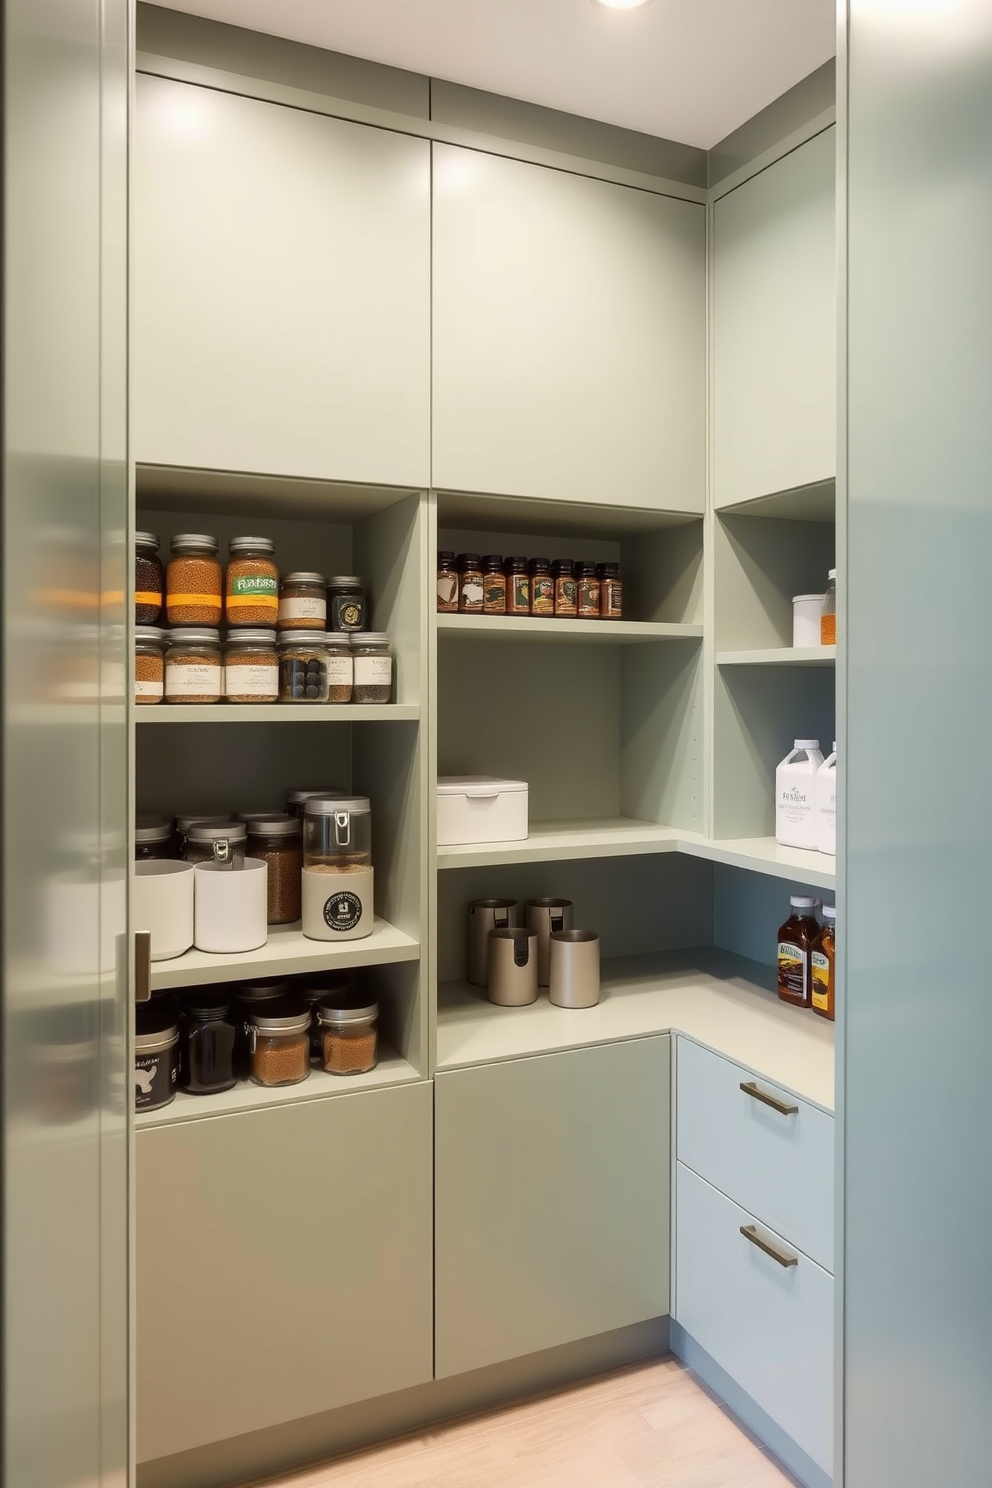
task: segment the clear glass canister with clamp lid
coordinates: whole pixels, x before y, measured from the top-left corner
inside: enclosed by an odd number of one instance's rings
[[[304,935],[315,940],[336,941],[364,938],[372,933],[374,918],[373,900],[374,882],[371,852],[371,809],[368,797],[311,796],[305,803],[302,926]]]

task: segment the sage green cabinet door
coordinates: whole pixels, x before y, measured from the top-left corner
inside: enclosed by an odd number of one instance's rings
[[[701,205],[438,143],[434,147],[434,275],[433,324],[434,486],[533,497],[695,511],[703,510],[705,441],[705,212]]]
[[[332,1097],[137,1132],[137,1448],[139,1460],[153,1459],[429,1381],[432,1371],[431,1264],[431,1089],[425,1084]]]
[[[719,200],[714,207],[713,388],[715,504],[719,507],[830,478],[836,475],[837,445],[836,399],[837,335],[835,162],[836,130],[831,127]]]
[[[135,319],[134,450],[138,461],[422,487],[429,483],[430,147],[427,141],[156,77],[138,76],[135,138]]]
[[[436,1191],[436,1376],[446,1377],[667,1314],[669,1310],[670,1039],[660,1036],[439,1074],[435,1080]]]

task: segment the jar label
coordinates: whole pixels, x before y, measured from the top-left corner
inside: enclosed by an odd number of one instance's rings
[[[168,593],[166,602],[168,608],[179,607],[214,607],[219,608],[221,604],[221,595],[219,590],[211,594],[195,592],[179,593]]]
[[[778,969],[778,984],[780,991],[787,992],[794,997],[805,1000],[808,995],[808,953],[796,944],[779,942],[777,955]]]
[[[278,610],[278,618],[281,623],[294,620],[305,620],[319,622],[321,627],[326,623],[326,598],[322,596],[284,598],[279,601]]]
[[[392,676],[392,658],[388,656],[355,656],[354,661],[354,680],[356,686],[368,685],[391,686]]]
[[[228,591],[228,597],[245,596],[267,598],[275,598],[278,604],[278,580],[274,575],[260,574],[238,575],[229,580]]]
[[[356,928],[361,920],[363,912],[362,901],[351,892],[340,892],[325,901],[323,912],[324,921],[330,929],[341,932],[347,932]]]
[[[134,595],[134,600],[136,605],[144,605],[154,607],[161,607],[163,597],[161,591],[157,592],[145,591],[136,591]]]
[[[458,591],[458,584],[457,575],[449,571],[440,571],[437,576],[437,597],[438,605],[442,607],[457,607]]]
[[[340,631],[352,631],[361,629],[364,624],[364,605],[356,599],[349,599],[335,598],[333,608],[333,628]]]
[[[349,656],[329,656],[326,661],[327,678],[330,686],[352,686],[354,672],[357,667],[357,662],[353,662],[353,657]]]
[[[149,697],[161,699],[164,695],[164,681],[160,679],[156,681],[136,680],[134,684],[134,697]]]
[[[461,590],[461,605],[465,608],[481,608],[484,601],[484,590],[481,576],[467,575],[462,579]]]
[[[225,689],[225,696],[258,696],[272,699],[278,697],[278,666],[276,661],[269,665],[253,664],[237,664],[229,661],[224,669]]]
[[[223,669],[218,663],[205,662],[197,663],[166,664],[165,675],[165,688],[168,696],[195,696],[220,695],[223,690]]]
[[[178,1063],[172,1051],[168,1050],[153,1055],[135,1056],[135,1107],[139,1109],[163,1105],[170,1101],[177,1083]]]
[[[822,1011],[826,1011],[829,1005],[829,978],[830,966],[829,959],[822,951],[814,951],[811,956],[812,1006]]]

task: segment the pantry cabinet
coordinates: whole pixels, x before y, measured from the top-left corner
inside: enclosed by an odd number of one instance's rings
[[[204,1117],[137,1133],[137,1445],[140,1459],[161,1457],[425,1382],[432,1374],[431,1263],[432,1116],[430,1086],[423,1084],[304,1102],[227,1116],[210,1116],[204,1099]]]
[[[140,462],[424,487],[429,483],[430,144],[423,140],[163,78],[138,76],[134,184],[135,286],[133,449]]]
[[[433,350],[433,484],[440,488],[699,512],[705,503],[705,210],[703,205],[443,144],[434,146]]]
[[[436,1134],[436,1375],[441,1378],[657,1317],[669,1312],[670,1039],[659,1036],[439,1074],[435,1082]]]

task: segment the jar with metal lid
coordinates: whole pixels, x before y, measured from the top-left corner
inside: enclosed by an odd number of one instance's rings
[[[454,550],[438,550],[437,555],[436,606],[438,613],[458,613],[458,575],[456,567]]]
[[[531,611],[531,593],[528,560],[524,557],[509,557],[506,561],[507,590],[506,599],[506,613],[510,615],[529,616]]]
[[[190,628],[171,634],[165,658],[165,698],[168,703],[181,704],[210,704],[219,702],[223,689],[223,673],[219,630],[212,628]]]
[[[267,886],[268,901],[267,920],[270,925],[293,923],[301,918],[301,876],[303,863],[302,840],[302,824],[298,817],[259,815],[247,821],[247,856],[265,861],[268,865]]]
[[[212,823],[199,821],[192,823],[188,828],[183,856],[186,861],[193,863],[215,863],[233,869],[243,869],[246,853],[247,828],[243,822]]]
[[[484,588],[480,554],[467,552],[458,555],[457,568],[459,579],[459,613],[483,614],[484,598]]]
[[[145,816],[136,817],[134,837],[135,848],[134,853],[134,861],[167,860],[175,860],[177,856],[172,820],[163,817]]]
[[[134,664],[134,700],[137,705],[159,704],[164,699],[165,649],[165,631],[152,626],[142,626],[135,629]]]
[[[551,564],[548,558],[537,557],[530,562],[531,598],[531,614],[537,616],[552,616],[554,612],[555,585],[551,573]]]
[[[577,588],[575,576],[575,565],[572,559],[556,559],[552,565],[552,575],[554,583],[554,615],[559,618],[575,618],[577,614]]]
[[[371,868],[371,807],[368,797],[328,795],[309,796],[305,804],[304,827],[304,858],[307,869],[329,874],[357,874]]]
[[[326,997],[344,999],[353,997],[357,990],[357,975],[355,970],[335,973],[322,973],[299,979],[294,989],[295,994],[301,996],[311,1010],[311,1022],[310,1047],[311,1059],[319,1065],[321,1061],[321,1030],[317,1012],[319,1004]]]
[[[330,577],[327,586],[327,626],[329,630],[339,632],[351,632],[363,630],[367,623],[367,604],[362,581],[358,576],[339,575]]]
[[[232,822],[233,818],[230,814],[216,812],[199,812],[178,814],[175,819],[175,831],[177,848],[180,858],[184,855],[188,832],[193,824],[200,823],[214,825]]]
[[[484,596],[483,603],[483,613],[490,615],[504,615],[506,611],[506,598],[507,584],[502,555],[490,554],[482,557],[483,587]]]
[[[352,792],[340,788],[326,787],[321,789],[303,790],[294,790],[288,791],[286,796],[287,814],[296,816],[302,821],[304,816],[306,803],[309,798],[316,797],[338,798],[342,799],[351,797]]]
[[[597,619],[600,614],[600,581],[596,575],[596,565],[591,562],[581,561],[576,564],[577,602],[577,614],[579,619]]]
[[[326,1072],[338,1075],[354,1075],[371,1071],[377,1063],[378,1025],[379,1004],[375,1001],[364,1003],[359,999],[340,998],[333,995],[321,1001],[316,1011],[320,1029],[321,1065]]]
[[[207,988],[190,990],[185,996],[181,1024],[179,1085],[182,1089],[192,1094],[213,1094],[233,1088],[237,1081],[234,1062],[235,1031],[232,998],[229,992]]]
[[[323,631],[309,632],[300,631],[281,635],[278,642],[279,662],[279,701],[306,703],[326,703],[329,699],[331,658],[328,651],[329,639]],[[338,664],[347,658],[335,657]]]
[[[596,574],[600,584],[600,617],[604,619],[618,620],[622,618],[623,598],[623,585],[620,575],[620,567],[618,563],[608,562],[597,565]]]
[[[280,631],[298,630],[313,631],[326,629],[327,619],[327,589],[325,577],[318,572],[300,572],[285,574],[281,580],[278,613],[278,627]]]
[[[137,532],[135,537],[134,594],[135,611],[134,618],[136,626],[155,626],[160,619],[165,597],[165,569],[159,553],[161,539],[153,533]]]
[[[233,703],[260,703],[277,701],[279,696],[279,669],[276,648],[276,633],[272,628],[234,629],[229,631],[225,650],[224,693],[226,700]]]
[[[266,1087],[287,1086],[302,1082],[310,1074],[310,1010],[302,999],[288,995],[281,999],[259,1003],[248,1014],[251,1030],[250,1076],[253,1082]]]
[[[225,605],[227,623],[232,626],[273,626],[277,618],[279,602],[279,573],[273,558],[274,544],[271,539],[257,536],[235,537],[229,543],[229,562],[227,567]]]
[[[389,703],[392,699],[393,665],[388,634],[367,632],[351,638],[351,648],[354,660],[354,686],[353,699],[356,704],[378,704]]]
[[[179,1029],[175,1000],[170,997],[155,997],[151,1001],[137,1004],[135,1012],[134,1065],[135,1095],[135,1110],[140,1111],[159,1109],[169,1104],[175,1097],[178,1079],[178,1055]]]
[[[222,616],[222,573],[218,555],[219,545],[217,539],[208,534],[177,534],[172,540],[170,561],[167,569],[166,598],[167,619],[171,625],[219,626]]]
[[[251,982],[243,982],[236,986],[234,1000],[235,1041],[234,1046],[234,1066],[237,1079],[248,1079],[250,1074],[251,1029],[250,1013],[262,1004],[280,1000],[290,991],[290,982],[285,978],[264,978]]]

